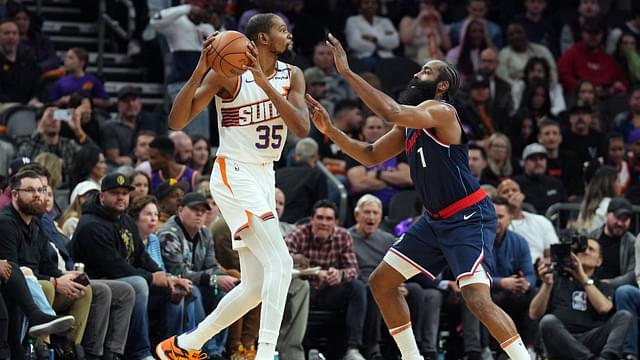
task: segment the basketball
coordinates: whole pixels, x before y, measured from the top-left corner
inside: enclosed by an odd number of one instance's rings
[[[225,31],[216,36],[215,40],[211,45],[213,50],[209,52],[207,59],[208,65],[216,72],[228,77],[240,76],[245,70],[243,65],[248,65],[250,62],[246,54],[247,49],[250,42],[248,38],[242,33],[235,31]]]

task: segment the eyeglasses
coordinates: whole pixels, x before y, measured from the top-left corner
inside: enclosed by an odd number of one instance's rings
[[[33,196],[36,193],[43,195],[47,193],[47,188],[45,187],[44,187],[36,189],[34,188],[19,189],[15,189],[13,190],[20,191],[21,191],[29,194]]]

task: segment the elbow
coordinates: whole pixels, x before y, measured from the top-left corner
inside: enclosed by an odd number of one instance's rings
[[[597,313],[600,315],[604,315],[608,314],[613,310],[613,306],[612,302],[608,302],[607,304],[602,306],[598,309],[597,308]]]
[[[170,129],[177,130],[181,130],[184,126],[182,125],[183,121],[176,116],[172,111],[169,116],[168,122],[168,126]]]
[[[310,131],[310,124],[307,122],[303,122],[299,127],[294,130],[293,128],[292,131],[294,135],[301,139],[302,138],[304,138],[308,136]]]
[[[529,311],[528,315],[531,320],[538,320],[541,316],[540,312],[536,311],[535,310],[530,308]]]

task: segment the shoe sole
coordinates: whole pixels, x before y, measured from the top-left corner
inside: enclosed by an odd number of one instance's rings
[[[59,334],[65,332],[69,330],[73,327],[75,320],[73,316],[67,315],[69,316],[64,316],[49,322],[31,327],[29,329],[29,335],[33,337],[37,337],[46,335],[51,334]]]
[[[160,360],[170,360],[164,353],[161,346],[162,343],[161,343],[157,345],[155,350],[156,354]]]

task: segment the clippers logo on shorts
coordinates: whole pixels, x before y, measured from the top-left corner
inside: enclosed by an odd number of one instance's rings
[[[220,138],[220,144],[216,155],[241,162],[256,164],[261,164],[278,160],[286,142],[287,128],[276,107],[263,90],[256,83],[251,72],[246,70],[237,80],[237,85],[232,98],[215,97]],[[277,60],[275,74],[267,81],[281,94],[287,98],[291,83],[292,65]]]
[[[572,309],[578,311],[587,311],[587,299],[586,292],[584,291],[574,291],[572,294]]]

